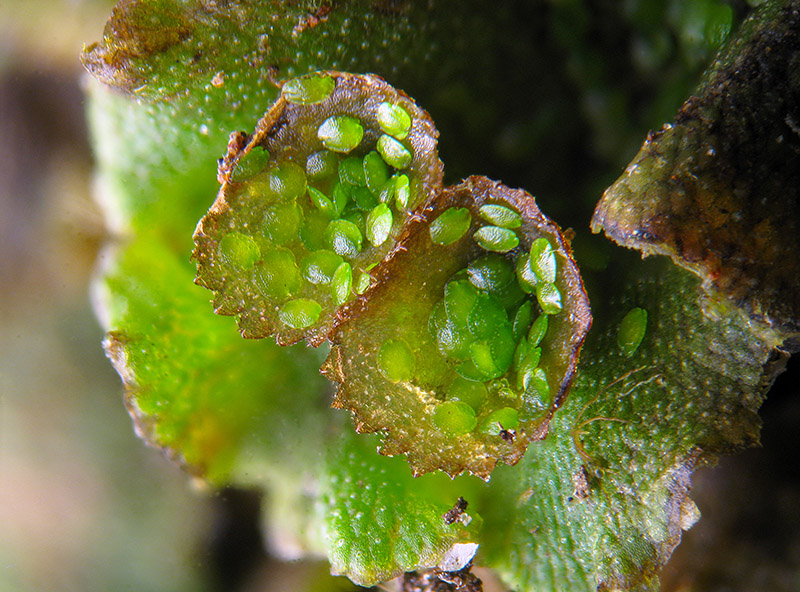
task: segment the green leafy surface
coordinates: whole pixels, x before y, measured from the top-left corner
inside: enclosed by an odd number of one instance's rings
[[[122,376],[126,387],[126,401],[141,434],[154,444],[167,450],[214,482],[225,482],[237,464],[244,461],[240,456],[244,440],[251,434],[278,439],[280,410],[302,417],[307,413],[312,417],[327,406],[328,388],[316,371],[320,359],[319,352],[302,348],[281,348],[272,343],[243,341],[224,319],[208,315],[205,291],[191,284],[193,274],[192,265],[179,259],[154,237],[147,236],[117,247],[96,288],[100,302],[100,314],[109,332],[104,346]]]
[[[105,346],[126,385],[126,401],[141,436],[213,483],[268,486],[272,492],[270,526],[286,535],[276,546],[286,553],[329,553],[338,572],[361,582],[377,581],[420,565],[435,565],[443,552],[455,541],[468,540],[475,529],[445,525],[441,517],[459,496],[475,488],[467,482],[454,482],[441,475],[432,477],[419,491],[404,462],[375,455],[373,447],[362,441],[329,410],[330,387],[317,371],[323,353],[300,346],[284,348],[267,341],[244,341],[226,319],[207,314],[204,290],[191,284],[192,265],[176,260],[154,237],[122,246],[96,285],[101,314],[109,327],[125,327],[109,332]],[[391,533],[402,530],[405,544],[397,543]],[[372,519],[375,511],[386,518]]]
[[[331,442],[331,453],[327,456],[328,472],[321,480],[319,519],[324,525],[324,535],[333,572],[350,576],[357,583],[368,585],[394,578],[399,572],[437,565],[446,551],[456,542],[475,541],[482,522],[480,515],[469,509],[460,519],[448,525],[443,517],[461,496],[473,501],[479,488],[477,480],[462,478],[453,481],[440,473],[413,478],[404,459],[381,457],[374,452],[377,442],[373,436],[356,436],[348,426],[345,434]]]
[[[489,20],[437,5],[432,10],[351,3],[321,15],[316,5],[232,3],[216,8],[201,3],[131,2],[118,5],[101,47],[89,48],[86,61],[96,77],[134,95],[114,94],[95,82],[88,87],[99,170],[99,183],[110,228],[134,237],[110,252],[99,284],[108,350],[127,387],[126,400],[141,434],[214,483],[258,484],[271,492],[271,526],[295,552],[327,554],[335,570],[364,585],[375,583],[407,570],[434,565],[453,542],[480,542],[476,563],[496,568],[508,585],[517,589],[656,589],[658,570],[697,515],[687,495],[691,470],[723,453],[758,441],[757,407],[781,363],[772,350],[782,341],[770,331],[754,330],[747,315],[723,296],[704,293],[697,278],[664,260],[628,261],[617,251],[610,267],[599,258],[586,276],[596,320],[568,401],[552,420],[548,437],[531,445],[517,466],[498,468],[488,485],[464,476],[453,481],[438,473],[413,480],[405,460],[377,455],[375,437],[354,435],[343,413],[327,411],[328,393],[316,372],[322,353],[241,340],[229,320],[212,315],[204,290],[191,285],[192,266],[187,262],[191,231],[213,198],[215,163],[231,131],[249,129],[278,92],[273,80],[319,68],[375,70],[406,88],[430,89],[437,78],[411,72],[438,55],[478,56],[496,34]],[[622,347],[618,338],[622,321],[634,307],[647,311],[647,325],[639,348]],[[474,54],[401,41],[438,32],[442,39],[457,38]],[[471,524],[446,525],[442,517],[461,495],[470,502]],[[477,138],[499,115],[487,109],[467,130]],[[715,2],[706,2],[709,18],[693,16],[685,26],[716,21]],[[585,10],[576,3],[555,8],[554,20]],[[561,43],[573,48],[592,37],[588,26],[576,43],[564,36]],[[625,101],[602,93],[608,114]],[[648,12],[632,2],[633,21],[646,22]],[[469,99],[448,87],[437,100]],[[608,137],[622,143],[629,135],[612,129]],[[248,247],[233,249],[248,261]],[[572,72],[588,72],[576,61]],[[584,47],[574,55],[592,56]]]
[[[775,370],[768,364],[776,342],[765,342],[753,333],[746,316],[724,304],[722,312],[699,300],[699,282],[689,272],[677,270],[661,259],[633,264],[627,275],[625,297],[612,299],[616,312],[598,319],[585,346],[580,371],[567,404],[553,419],[549,438],[531,448],[519,465],[496,470],[486,494],[484,544],[490,564],[496,564],[507,580],[522,589],[557,588],[586,589],[658,589],[657,571],[680,540],[681,529],[689,528],[699,515],[688,496],[691,471],[717,454],[757,442],[760,423],[756,411]],[[630,359],[616,342],[616,330],[629,306],[639,304],[649,311],[648,331],[637,352]]]

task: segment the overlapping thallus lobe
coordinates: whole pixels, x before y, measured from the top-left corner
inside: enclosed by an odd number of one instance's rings
[[[568,242],[557,225],[544,216],[530,195],[482,177],[470,177],[457,186],[444,188],[436,144],[438,133],[429,117],[411,99],[376,76],[326,72],[287,81],[279,98],[250,135],[234,133],[218,173],[222,186],[216,201],[196,229],[194,257],[198,264],[197,283],[213,290],[216,313],[236,315],[243,337],[275,337],[281,345],[305,339],[314,346],[328,339],[334,344],[322,373],[340,385],[332,406],[352,411],[358,432],[382,432],[384,454],[406,454],[415,474],[441,470],[453,476],[466,471],[487,479],[497,462],[517,463],[530,442],[544,438],[553,415],[565,399],[591,319],[589,304]]]

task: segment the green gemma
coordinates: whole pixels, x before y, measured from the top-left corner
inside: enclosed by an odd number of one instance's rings
[[[401,142],[388,135],[384,134],[378,139],[377,146],[377,150],[386,163],[397,169],[403,169],[409,166],[412,161],[412,154]]]
[[[262,229],[266,238],[276,245],[280,245],[287,244],[295,240],[304,221],[304,216],[303,211],[295,201],[278,202],[269,207],[264,214]]]
[[[524,383],[524,389],[523,398],[526,404],[536,408],[542,408],[549,405],[550,391],[549,385],[545,371],[541,368],[537,368],[531,374]]]
[[[393,224],[393,217],[392,212],[386,203],[380,203],[371,210],[367,216],[365,223],[367,239],[375,246],[379,246],[385,242],[388,238]]]
[[[380,127],[385,133],[399,140],[405,139],[410,131],[411,125],[411,117],[403,107],[386,102],[382,102],[379,106],[376,113],[377,120]]]
[[[232,176],[233,180],[239,182],[246,181],[262,171],[269,162],[270,154],[267,150],[259,146],[255,146],[237,160]]]
[[[485,220],[496,226],[508,229],[517,228],[522,225],[522,216],[507,206],[488,204],[480,207],[479,212],[480,216]]]
[[[313,299],[303,298],[298,298],[285,303],[279,308],[278,315],[280,321],[291,328],[300,329],[304,329],[316,323],[319,318],[322,308],[320,304]]]
[[[255,279],[256,284],[265,296],[279,300],[283,300],[293,295],[301,286],[302,279],[294,255],[290,250],[283,248],[277,248],[265,252],[256,270]]]
[[[313,187],[308,187],[308,193],[311,203],[324,214],[331,218],[337,217],[337,208],[335,203],[319,190]]]
[[[474,239],[484,250],[503,253],[513,250],[519,245],[519,238],[513,230],[496,226],[484,226],[474,233]]]
[[[331,178],[337,174],[339,161],[336,154],[328,150],[322,150],[313,153],[308,156],[306,163],[306,172],[309,178],[314,181],[325,180]]]
[[[404,211],[408,208],[410,200],[410,182],[408,176],[404,174],[395,174],[383,185],[378,194],[379,200],[384,203],[390,204],[394,202],[396,206],[400,211]]]
[[[344,219],[338,219],[330,222],[325,231],[324,236],[324,240],[329,249],[341,256],[351,258],[357,256],[360,252],[362,247],[363,239],[361,232],[356,224]]]
[[[449,435],[456,436],[465,434],[470,432],[476,427],[477,423],[475,411],[470,405],[462,401],[447,401],[438,405],[435,409],[432,418],[434,425],[443,432]]]
[[[517,282],[520,287],[525,293],[530,294],[534,292],[537,284],[539,281],[535,274],[531,269],[529,263],[529,255],[523,252],[519,254],[515,262],[515,269],[517,278]]]
[[[225,235],[220,241],[218,251],[222,261],[231,266],[240,269],[250,269],[260,257],[261,253],[258,245],[252,237],[236,232],[232,232]]]
[[[552,246],[548,240],[542,237],[533,241],[530,251],[529,266],[540,282],[551,283],[555,282],[557,266],[555,253]]]
[[[528,342],[531,347],[536,347],[541,343],[547,332],[548,328],[548,314],[541,314],[531,325],[528,334]]]
[[[437,244],[445,246],[454,243],[464,236],[470,227],[472,220],[470,212],[467,208],[461,208],[451,207],[446,210],[431,223],[429,231],[432,241]]]
[[[363,171],[365,178],[366,185],[373,194],[379,197],[383,188],[389,180],[390,176],[389,169],[380,155],[377,151],[372,151],[363,158]]]
[[[523,391],[527,390],[531,382],[536,376],[540,375],[538,366],[541,358],[541,348],[536,347],[532,348],[528,347],[526,352],[519,363],[517,371],[517,388]]]
[[[354,283],[354,290],[358,295],[364,294],[371,284],[372,279],[370,275],[367,271],[361,271],[358,276]]]
[[[318,129],[317,135],[325,147],[335,152],[342,153],[348,153],[358,146],[363,138],[364,133],[364,129],[360,122],[357,118],[347,115],[336,115],[330,117],[323,122]]]
[[[343,262],[342,257],[331,251],[327,250],[319,250],[311,253],[302,259],[300,266],[304,278],[309,282],[316,285],[321,284],[327,284],[331,282],[336,271]]]
[[[291,103],[305,105],[320,103],[329,97],[335,88],[335,82],[333,78],[329,76],[317,76],[312,76],[297,78],[287,81],[282,88],[282,95]]]
[[[366,186],[366,179],[363,160],[356,156],[350,156],[341,160],[339,167],[339,178],[341,182],[356,186]]]
[[[648,315],[646,310],[637,307],[630,310],[623,319],[620,325],[617,339],[618,343],[625,356],[632,356],[638,349],[646,333]]]
[[[533,312],[533,304],[530,300],[526,300],[517,311],[514,317],[512,328],[515,340],[517,341],[525,335],[525,333],[531,325],[531,323]]]
[[[352,266],[348,263],[344,261],[336,270],[333,275],[331,283],[331,290],[334,301],[337,306],[343,304],[349,299],[353,282]]]
[[[469,381],[460,376],[456,376],[448,388],[448,399],[462,401],[466,403],[476,410],[480,409],[483,404],[488,398],[488,391],[485,385],[481,382]]]
[[[551,315],[560,313],[562,309],[562,300],[560,292],[554,283],[541,283],[537,285],[536,290],[537,299],[543,312],[546,314]]]
[[[517,410],[510,407],[504,407],[491,412],[483,421],[481,427],[481,432],[492,435],[499,435],[502,430],[516,429],[519,423]]]
[[[514,271],[509,261],[502,256],[497,254],[488,254],[474,260],[467,266],[466,271],[469,280],[476,288],[491,293],[501,293],[505,287],[514,282],[515,278]]]
[[[413,353],[407,344],[402,339],[389,339],[382,344],[379,350],[377,362],[380,373],[388,380],[395,383],[409,380],[413,377],[416,366],[416,360]]]
[[[260,176],[255,178],[252,184],[253,190],[259,192],[269,201],[287,201],[296,199],[305,193],[307,185],[307,180],[304,169],[291,161],[284,161],[269,168],[264,178]]]

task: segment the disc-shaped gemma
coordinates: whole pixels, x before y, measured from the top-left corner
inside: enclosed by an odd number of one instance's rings
[[[411,126],[411,118],[404,108],[399,105],[395,105],[387,102],[383,102],[379,106],[376,113],[377,120],[379,125],[384,132],[396,138],[401,140],[406,138]]]
[[[305,105],[320,103],[329,97],[335,88],[335,82],[332,77],[321,75],[313,75],[311,76],[297,78],[287,81],[282,88],[282,95],[291,103]]]
[[[521,227],[522,223],[522,216],[507,206],[492,204],[485,204],[479,208],[480,216],[485,220],[496,226],[509,229]]]
[[[299,298],[288,301],[281,306],[278,312],[278,316],[281,322],[292,328],[299,329],[307,328],[315,323],[319,318],[321,311],[321,307],[319,303],[312,299],[304,298]]]
[[[461,435],[470,432],[475,428],[477,421],[474,409],[469,405],[462,401],[447,401],[438,405],[434,411],[433,416],[433,423],[442,431],[450,435]]]
[[[453,243],[460,239],[466,233],[470,226],[472,221],[470,211],[466,208],[450,207],[443,212],[431,223],[429,231],[432,241],[437,244],[445,246]]]
[[[412,154],[403,144],[390,136],[384,134],[378,139],[377,146],[377,150],[386,163],[397,169],[402,169],[408,167],[412,161]]]
[[[336,115],[330,117],[323,122],[318,129],[317,135],[326,148],[335,152],[344,153],[348,153],[360,144],[364,134],[364,130],[359,120],[354,117],[347,115]]]
[[[387,239],[391,230],[393,222],[393,217],[392,212],[386,203],[380,203],[372,209],[366,217],[365,226],[366,235],[370,243],[376,246],[383,244]]]
[[[499,252],[507,252],[512,250],[518,246],[519,242],[519,238],[513,230],[496,226],[484,226],[474,233],[474,237],[477,243],[484,249],[488,251]]]
[[[389,339],[382,344],[378,353],[378,368],[381,374],[388,380],[392,382],[399,382],[412,379],[416,365],[416,361],[413,353],[407,344],[402,339]]]

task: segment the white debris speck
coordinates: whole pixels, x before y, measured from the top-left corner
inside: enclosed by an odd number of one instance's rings
[[[457,571],[463,569],[472,559],[477,551],[479,545],[475,543],[456,543],[444,554],[438,566],[442,571]]]

